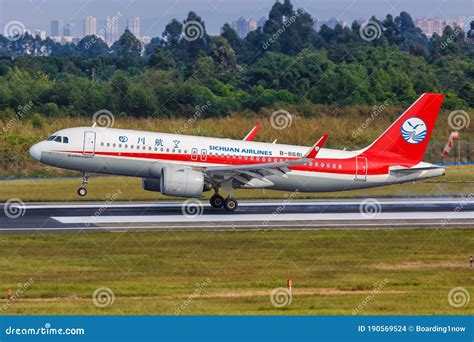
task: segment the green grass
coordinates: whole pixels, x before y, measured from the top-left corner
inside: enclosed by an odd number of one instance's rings
[[[80,177],[77,178],[61,178],[26,180],[6,180],[0,181],[0,201],[5,201],[11,198],[19,198],[25,201],[88,201],[92,200],[103,201],[112,197],[119,201],[146,200],[161,200],[170,198],[155,192],[142,191],[140,178],[114,177],[102,177],[92,178],[88,186],[89,191],[87,197],[80,197],[75,193],[80,184]],[[446,176],[417,182],[363,190],[328,193],[300,193],[297,198],[331,198],[354,197],[386,197],[409,196],[438,196],[470,194],[474,192],[474,166],[448,167]],[[266,198],[284,198],[287,193],[279,191],[261,190],[238,190],[234,196],[239,199]],[[205,193],[209,197],[211,192]]]
[[[448,292],[455,287],[464,287],[474,296],[474,269],[469,267],[468,258],[474,247],[474,231],[466,229],[440,230],[415,229],[411,230],[342,230],[315,231],[195,232],[74,233],[64,234],[1,235],[0,240],[0,293],[5,296],[8,288],[17,289],[19,283],[27,282],[31,277],[32,283],[2,314],[173,314],[181,307],[180,314],[331,314],[348,315],[382,282],[381,290],[361,308],[358,314],[474,314],[473,302],[462,308],[454,308],[448,304]],[[288,278],[293,280],[294,293],[291,304],[283,308],[276,308],[271,304],[269,294],[273,288],[285,286]],[[101,287],[111,288],[115,296],[114,304],[103,308],[96,307],[91,299],[94,290]]]

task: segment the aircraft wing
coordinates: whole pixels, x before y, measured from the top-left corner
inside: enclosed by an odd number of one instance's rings
[[[302,158],[291,161],[284,161],[268,163],[264,163],[241,165],[217,166],[211,166],[203,169],[206,179],[213,184],[217,185],[234,180],[240,183],[242,187],[262,188],[272,186],[273,182],[266,178],[267,176],[276,175],[287,177],[286,173],[290,171],[289,167],[308,163],[315,158],[327,139],[327,135],[324,135],[306,152]]]
[[[272,186],[274,184],[265,177],[272,175],[279,175],[287,178],[286,173],[290,171],[288,167],[307,163],[312,159],[304,158],[295,160],[270,163],[249,164],[234,166],[213,166],[202,169],[206,178],[213,184],[219,185],[224,182],[234,180],[240,183],[244,187],[260,188]]]

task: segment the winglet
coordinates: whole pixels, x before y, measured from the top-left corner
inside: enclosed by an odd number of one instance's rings
[[[303,158],[315,158],[318,153],[324,144],[327,139],[328,135],[329,134],[325,134],[318,140],[304,156]]]
[[[244,138],[243,140],[246,141],[253,141],[254,138],[257,133],[260,129],[261,126],[260,125],[256,125]]]

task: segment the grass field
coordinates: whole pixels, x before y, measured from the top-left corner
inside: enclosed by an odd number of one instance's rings
[[[80,197],[75,193],[80,184],[80,177],[76,178],[61,178],[26,180],[0,180],[0,201],[5,201],[11,198],[19,198],[24,201],[88,201],[92,200],[104,201],[118,193],[116,200],[122,201],[143,200],[161,200],[170,198],[159,193],[144,191],[141,187],[141,179],[137,178],[117,177],[102,177],[92,178],[89,184],[87,197]],[[329,193],[299,193],[297,198],[331,198],[354,197],[387,197],[410,196],[438,196],[470,194],[474,192],[474,165],[465,165],[460,167],[448,167],[446,176],[417,182],[363,190]],[[240,190],[236,192],[235,197],[240,199],[263,198],[282,198],[287,194],[280,191],[246,190]],[[204,194],[208,197],[213,192],[209,192]]]
[[[474,296],[474,269],[469,266],[468,258],[474,248],[474,231],[461,229],[441,230],[341,230],[312,231],[200,232],[163,232],[103,233],[4,235],[0,236],[0,290],[4,298],[9,287],[15,292],[21,284],[29,283],[9,305],[0,306],[1,314],[188,314],[334,314],[351,315],[355,309],[358,314],[474,314],[474,302],[458,309],[448,303],[448,294],[454,287],[463,287]],[[271,304],[270,293],[273,288],[285,287],[288,277],[293,280],[292,303],[279,309]],[[114,296],[113,303],[103,308],[95,306],[92,299],[93,292],[100,287],[110,288]]]

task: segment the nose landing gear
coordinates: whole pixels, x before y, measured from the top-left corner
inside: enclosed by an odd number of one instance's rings
[[[78,188],[77,193],[79,196],[83,197],[87,195],[87,185],[90,174],[86,172],[84,172],[81,184],[81,187]]]

